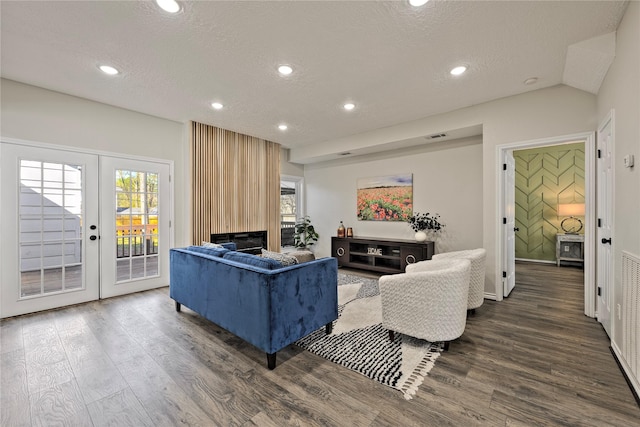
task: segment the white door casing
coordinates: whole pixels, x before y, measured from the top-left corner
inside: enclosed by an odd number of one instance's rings
[[[612,299],[613,269],[613,243],[611,239],[613,227],[613,172],[614,164],[613,160],[614,138],[614,115],[612,110],[599,126],[597,136],[597,183],[598,189],[597,212],[597,231],[596,235],[597,255],[597,272],[596,277],[597,295],[597,319],[610,337],[612,333],[611,308]]]
[[[90,226],[98,224],[98,156],[70,151],[56,150],[4,142],[0,143],[1,178],[0,197],[2,201],[1,249],[0,318],[34,312],[99,299],[99,242],[90,238],[93,234]]]

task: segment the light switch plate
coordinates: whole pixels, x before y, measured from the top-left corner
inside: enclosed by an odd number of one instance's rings
[[[631,155],[626,155],[623,160],[624,162],[624,167],[629,168],[634,166],[634,155],[630,154]]]

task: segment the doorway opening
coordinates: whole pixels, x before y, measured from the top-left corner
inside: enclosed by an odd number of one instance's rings
[[[592,132],[564,136],[505,144],[497,147],[498,164],[503,165],[500,169],[498,197],[500,221],[504,226],[498,228],[498,255],[502,261],[500,274],[503,278],[502,286],[497,285],[496,293],[499,301],[503,299],[510,290],[506,278],[514,278],[515,270],[515,245],[508,242],[515,242],[515,231],[521,227],[514,226],[515,220],[509,222],[506,218],[510,216],[515,217],[515,197],[509,197],[515,193],[515,179],[508,179],[507,163],[506,158],[513,156],[513,151],[580,143],[584,143],[584,243],[583,247],[584,277],[584,314],[590,317],[595,317],[595,253],[594,248],[595,210],[595,136]],[[567,202],[573,202],[566,193]],[[555,221],[562,220],[556,217]]]

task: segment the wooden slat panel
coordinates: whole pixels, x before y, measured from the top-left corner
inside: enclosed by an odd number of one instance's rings
[[[280,246],[279,201],[280,177],[280,144],[199,123],[190,122],[192,210],[192,244],[199,244],[204,240],[208,241],[211,233],[236,232],[268,230],[268,246],[270,250],[277,250]]]

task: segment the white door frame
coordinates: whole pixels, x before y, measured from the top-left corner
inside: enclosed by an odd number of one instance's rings
[[[585,147],[585,231],[584,254],[584,314],[590,317],[595,317],[596,292],[595,281],[595,219],[596,215],[595,160],[596,141],[595,132],[586,132],[561,136],[503,144],[496,147],[496,176],[497,188],[496,224],[502,224],[504,205],[505,180],[502,168],[505,151],[574,143],[580,141],[584,141]],[[496,234],[496,245],[498,249],[497,258],[500,262],[496,264],[496,301],[502,301],[504,286],[501,279],[503,268],[502,262],[505,258],[504,227],[498,226]]]

